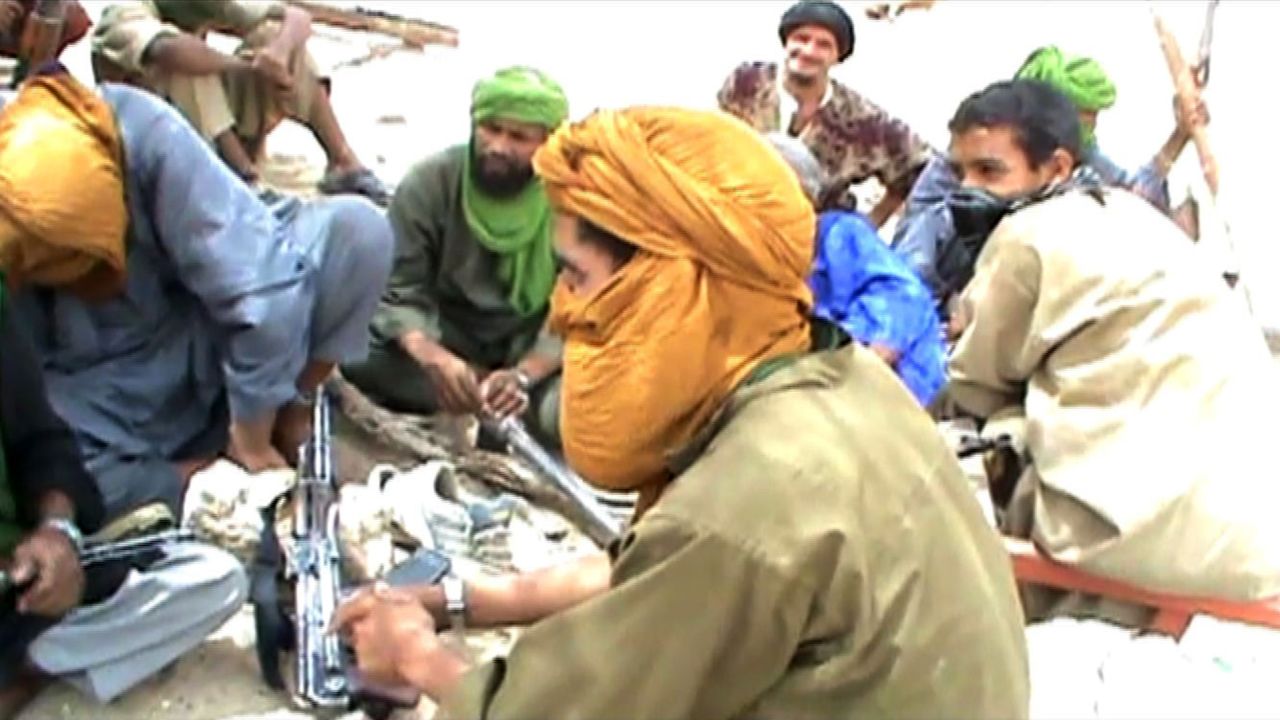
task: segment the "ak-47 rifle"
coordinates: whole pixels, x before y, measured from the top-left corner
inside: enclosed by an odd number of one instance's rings
[[[516,455],[528,463],[552,484],[558,492],[575,505],[580,511],[577,515],[585,525],[582,529],[592,541],[601,547],[606,547],[621,535],[620,526],[590,491],[584,481],[569,469],[551,457],[528,432],[521,421],[514,416],[509,416],[497,422],[490,418],[483,418],[482,421],[488,429],[509,445]]]
[[[337,8],[324,3],[305,0],[286,0],[287,4],[297,7],[309,13],[314,21],[344,29],[375,33],[396,37],[409,46],[420,49],[428,45],[439,45],[454,47],[458,46],[458,30],[442,24],[405,17],[390,13],[358,7],[349,10]]]
[[[172,529],[112,542],[87,543],[79,558],[82,567],[87,568],[111,561],[137,558],[162,549],[171,544],[195,539],[195,533],[189,529]],[[16,583],[8,572],[0,570],[0,595],[4,595],[11,591],[24,589],[29,583]]]
[[[300,450],[298,481],[294,493],[292,541],[293,551],[285,570],[285,577],[294,581],[294,642],[296,646],[296,696],[306,704],[317,708],[361,709],[372,718],[384,718],[397,708],[411,708],[417,705],[420,693],[410,688],[391,688],[371,685],[363,681],[356,669],[353,653],[330,629],[331,620],[342,598],[343,582],[338,520],[338,489],[332,454],[330,408],[325,388],[317,388],[313,417],[312,435]],[[434,573],[426,582],[434,582],[440,573]]]

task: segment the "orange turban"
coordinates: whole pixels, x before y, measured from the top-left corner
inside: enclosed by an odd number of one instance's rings
[[[127,215],[122,169],[122,144],[111,108],[98,95],[65,73],[32,77],[24,83],[15,100],[0,112],[0,267],[16,288],[26,283],[67,288],[89,298],[106,298],[123,288],[125,273],[125,239]]]
[[[605,286],[589,297],[575,297],[561,282],[552,296],[551,329],[566,338],[560,432],[569,463],[595,485],[617,490],[641,490],[641,512],[670,480],[665,461],[705,426],[727,397],[763,360],[809,350],[808,312],[813,300],[806,282],[814,252],[815,216],[811,204],[788,165],[757,132],[728,114],[668,108],[636,108],[596,113],[583,122],[560,128],[537,153],[533,163],[556,210],[581,217],[637,246],[639,251]]]

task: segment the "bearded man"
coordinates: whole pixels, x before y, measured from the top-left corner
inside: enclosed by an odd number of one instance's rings
[[[484,410],[499,417],[531,409],[529,424],[544,440],[555,443],[561,343],[543,331],[556,268],[551,243],[552,216],[546,193],[531,166],[533,154],[568,116],[568,101],[558,83],[533,68],[510,67],[476,83],[472,97],[472,139],[429,157],[412,168],[398,187],[388,211],[397,246],[392,275],[372,324],[373,336],[368,361],[342,368],[344,375],[377,402],[400,412],[469,414]]]
[[[1273,516],[1280,497],[1269,452],[1273,431],[1262,421],[1280,399],[1275,370],[1261,332],[1248,312],[1204,260],[1202,247],[1184,241],[1177,228],[1141,197],[1109,187],[1080,169],[1084,155],[1076,104],[1049,84],[1023,80],[997,83],[963,101],[951,121],[951,163],[963,185],[951,198],[958,229],[979,239],[976,269],[960,301],[960,315],[968,321],[950,360],[948,395],[966,412],[989,421],[985,433],[1023,439],[1030,465],[1014,487],[1003,522],[1005,533],[1029,539],[1056,560],[1155,591],[1247,601],[1280,594],[1280,529]],[[1031,619],[1060,614],[1095,615],[1142,628],[1151,617],[1148,610],[1028,588],[1023,605]]]
[[[928,418],[880,359],[861,346],[813,350],[807,280],[814,251],[815,210],[791,170],[760,134],[729,115],[681,109],[637,108],[596,114],[555,134],[533,159],[557,212],[555,242],[563,269],[552,300],[551,325],[565,337],[563,445],[570,464],[597,487],[639,491],[637,517],[626,536],[602,555],[530,575],[476,580],[445,609],[438,588],[364,590],[337,612],[335,625],[352,636],[360,666],[375,680],[413,684],[443,704],[450,717],[719,718],[774,717],[1027,717],[1027,656],[1009,562],[965,486],[959,467]],[[531,622],[508,656],[472,668],[436,639],[433,615],[456,625]]]

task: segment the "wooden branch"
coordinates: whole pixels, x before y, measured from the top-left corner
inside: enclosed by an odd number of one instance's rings
[[[429,418],[391,412],[373,403],[358,389],[336,373],[334,379],[327,384],[327,391],[336,401],[336,407],[346,421],[375,445],[387,450],[390,456],[416,464],[438,459],[451,462],[457,474],[495,489],[520,495],[533,503],[556,513],[581,530],[589,524],[577,505],[555,489],[554,485],[515,458],[494,452],[456,447],[447,434],[432,426]]]
[[[458,30],[442,24],[399,16],[394,14],[358,8],[347,10],[308,0],[285,0],[288,4],[307,11],[315,22],[355,31],[370,32],[396,37],[409,46],[420,49],[428,45],[438,45],[453,47],[458,46]]]
[[[1175,87],[1176,98],[1184,117],[1193,117],[1199,99],[1199,89],[1183,56],[1176,40],[1153,6],[1151,10],[1162,50]],[[1218,191],[1218,165],[1210,146],[1206,128],[1201,124],[1197,124],[1191,128],[1191,137],[1196,147],[1204,177],[1212,195],[1216,198]]]

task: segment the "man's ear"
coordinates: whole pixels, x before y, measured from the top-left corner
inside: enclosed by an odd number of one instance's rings
[[[1053,169],[1050,179],[1053,181],[1064,181],[1071,175],[1074,170],[1076,165],[1076,161],[1068,151],[1062,148],[1056,148],[1049,159],[1050,165]]]

